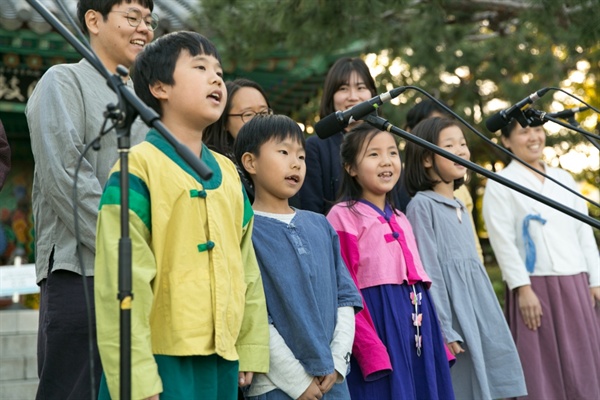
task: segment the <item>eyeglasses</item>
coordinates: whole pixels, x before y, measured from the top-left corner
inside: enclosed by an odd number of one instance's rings
[[[266,109],[258,112],[251,111],[247,111],[243,113],[235,114],[228,114],[228,116],[237,116],[241,117],[242,121],[246,123],[258,115],[262,116],[271,115],[273,114],[273,110],[269,108]]]
[[[125,17],[131,27],[138,27],[143,20],[148,30],[153,31],[158,27],[159,19],[157,15],[153,13],[144,18],[142,16],[142,11],[136,8],[131,8],[126,11],[121,11],[115,10],[110,12],[122,13],[125,14]]]

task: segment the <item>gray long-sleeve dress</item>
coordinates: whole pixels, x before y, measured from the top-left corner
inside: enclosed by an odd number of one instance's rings
[[[408,205],[407,216],[413,227],[423,265],[432,281],[431,292],[447,343],[459,341],[466,352],[457,355],[457,362],[450,368],[456,399],[492,399],[524,396],[526,389],[522,369],[515,345],[489,279],[476,251],[472,229],[466,209],[460,201],[446,198],[432,191],[425,191],[417,194]]]

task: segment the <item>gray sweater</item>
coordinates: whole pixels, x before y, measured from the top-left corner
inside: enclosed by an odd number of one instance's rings
[[[51,67],[37,84],[29,100],[25,111],[29,127],[32,151],[35,160],[32,200],[36,237],[36,273],[38,282],[47,277],[50,260],[54,259],[53,270],[66,270],[81,274],[82,268],[77,258],[72,195],[78,161],[86,145],[99,135],[104,121],[103,114],[108,103],[117,104],[117,96],[108,86],[105,80],[85,59],[75,64],[64,64]],[[77,178],[78,216],[81,248],[85,273],[89,276],[93,275],[95,248],[96,224],[100,197],[110,170],[118,158],[116,134],[114,130],[102,137],[100,151],[89,150],[82,161]],[[131,129],[131,146],[143,140],[148,129],[138,118]]]

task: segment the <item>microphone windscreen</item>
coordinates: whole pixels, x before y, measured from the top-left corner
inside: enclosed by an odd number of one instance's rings
[[[497,131],[498,130],[507,125],[509,121],[507,121],[505,117],[500,112],[493,115],[489,118],[487,119],[485,124],[488,131],[493,132]]]
[[[325,139],[330,137],[341,131],[345,128],[344,124],[337,119],[336,113],[333,113],[325,117],[315,124],[314,128],[317,135],[320,139]]]

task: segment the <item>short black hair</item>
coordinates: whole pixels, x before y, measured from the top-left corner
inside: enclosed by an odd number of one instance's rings
[[[406,146],[405,150],[406,154],[405,171],[405,182],[407,190],[411,197],[420,191],[429,190],[433,190],[434,186],[441,182],[438,180],[433,180],[429,175],[424,165],[424,161],[431,156],[432,163],[432,167],[439,177],[440,175],[438,168],[435,162],[435,153],[424,147],[409,141]],[[415,126],[411,133],[415,136],[419,137],[437,146],[441,130],[454,126],[461,127],[455,120],[441,117],[433,117],[431,118],[426,118]],[[464,176],[459,179],[454,180],[454,190],[458,189],[465,181]]]
[[[427,98],[422,100],[411,108],[408,112],[406,118],[406,122],[405,129],[412,130],[418,123],[427,118],[431,117],[433,113],[438,113],[445,117],[451,118],[451,114],[440,105],[431,99]]]
[[[167,34],[147,45],[137,56],[131,68],[131,76],[135,87],[135,91],[139,98],[152,108],[162,117],[162,112],[160,101],[154,97],[150,90],[150,86],[158,82],[170,85],[175,83],[173,75],[179,57],[182,51],[187,51],[192,57],[201,54],[215,57],[220,64],[221,60],[215,46],[211,41],[199,33],[188,31],[179,31]]]
[[[131,4],[135,3],[152,11],[154,6],[153,0],[79,0],[77,7],[77,17],[81,26],[82,31],[86,34],[89,33],[87,27],[85,20],[85,15],[89,9],[90,10],[99,11],[105,22],[109,13],[114,5],[119,5],[123,3]]]
[[[260,156],[260,147],[265,143],[271,140],[281,142],[288,138],[296,141],[305,147],[305,140],[303,132],[297,123],[286,115],[258,115],[242,126],[234,143],[234,151],[236,162],[247,178],[252,179],[244,168],[242,161],[242,156],[248,152],[256,156]]]

